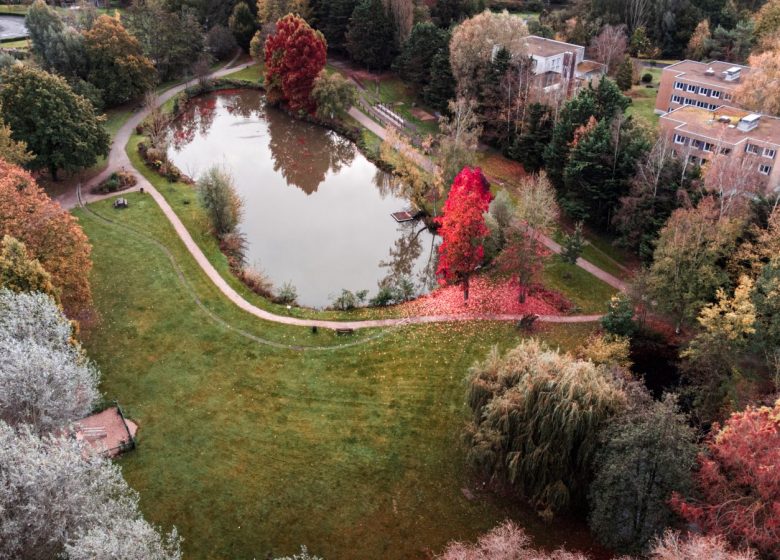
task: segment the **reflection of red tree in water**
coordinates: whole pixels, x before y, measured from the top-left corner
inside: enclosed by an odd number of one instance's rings
[[[350,141],[316,126],[291,120],[287,115],[277,110],[269,109],[266,114],[270,139],[269,146],[274,162],[274,170],[281,173],[288,184],[296,186],[308,194],[314,193],[330,171],[339,172],[343,166],[351,164],[355,156],[355,147]]]
[[[170,141],[175,149],[179,150],[194,139],[196,132],[200,132],[203,136],[207,133],[213,123],[216,112],[217,97],[213,95],[209,95],[196,98],[188,102],[187,106],[173,122]]]

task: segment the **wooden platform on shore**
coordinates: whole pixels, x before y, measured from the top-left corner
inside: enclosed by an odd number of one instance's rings
[[[391,214],[395,221],[399,223],[411,221],[415,219],[414,215],[408,211],[402,211],[400,212],[396,212]]]

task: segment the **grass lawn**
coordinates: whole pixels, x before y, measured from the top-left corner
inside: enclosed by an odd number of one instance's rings
[[[254,558],[293,553],[301,543],[330,560],[425,558],[429,549],[438,552],[449,539],[471,539],[510,515],[525,527],[542,546],[591,547],[584,525],[563,520],[547,525],[519,506],[477,492],[469,485],[460,438],[467,417],[463,382],[467,367],[496,344],[505,349],[517,343],[518,334],[510,325],[486,323],[434,325],[389,330],[365,344],[326,351],[269,348],[213,321],[194,303],[164,253],[154,244],[78,209],[77,214],[94,247],[92,283],[99,322],[81,329],[85,347],[103,372],[102,389],[108,397],[119,398],[129,416],[140,422],[139,447],[119,461],[130,484],[140,492],[142,509],[149,520],[167,527],[175,523],[183,537],[186,558]],[[147,233],[169,248],[187,280],[207,308],[229,323],[259,337],[303,345],[351,342],[378,333],[359,333],[350,339],[262,322],[227,303],[198,269],[150,197],[131,192],[129,210],[115,211],[107,200],[90,206],[102,214]],[[555,346],[570,348],[585,338],[592,326],[546,326],[537,334]],[[478,498],[470,502],[461,489],[470,486]]]
[[[0,42],[0,48],[17,49],[24,50],[29,49],[30,45],[30,39],[20,39],[18,40]]]
[[[264,65],[256,64],[230,74],[224,77],[231,79],[242,80],[255,83],[259,82],[263,79],[264,71]]]
[[[654,113],[659,81],[662,71],[660,68],[640,68],[640,76],[648,73],[653,75],[652,88],[646,87],[647,84],[642,83],[638,85],[634,85],[631,90],[626,93],[633,100],[627,110],[627,114],[643,120],[652,127],[656,127],[660,117]]]
[[[423,121],[412,114],[412,108],[416,105],[433,115],[432,110],[419,105],[413,90],[398,77],[380,79],[379,92],[377,93],[375,83],[367,81],[365,85],[368,97],[392,107],[393,111],[415,126],[421,134],[438,134],[438,125],[435,120]]]

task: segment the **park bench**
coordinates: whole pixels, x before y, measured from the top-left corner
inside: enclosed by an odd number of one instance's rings
[[[350,335],[354,333],[354,329],[350,328],[336,328],[335,330],[336,334],[340,336],[343,335]]]

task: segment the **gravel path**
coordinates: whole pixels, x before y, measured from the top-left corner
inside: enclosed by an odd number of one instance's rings
[[[134,188],[124,192],[136,191],[142,188],[153,197],[191,255],[210,280],[230,301],[243,310],[261,319],[294,326],[336,329],[359,329],[417,324],[479,320],[494,321],[519,321],[524,315],[508,314],[440,315],[353,321],[341,321],[306,319],[277,315],[253,305],[234,290],[214,267],[194,240],[185,226],[165,199],[145,177],[133,167],[125,151],[125,147],[135,128],[147,116],[147,111],[143,109],[129,118],[116,135],[108,159],[107,169],[83,186],[88,190],[108,177],[111,172],[123,169],[135,175],[138,181]],[[80,184],[77,191],[62,197],[60,201],[67,209],[123,194],[95,195],[82,192]],[[585,323],[599,321],[601,314],[566,316],[544,315],[538,317],[538,321],[553,323]],[[625,283],[580,258],[579,265],[611,285],[624,290]],[[350,112],[357,120],[382,137],[385,130],[363,113],[354,108]],[[211,77],[220,77],[250,66],[251,62],[232,67],[227,67],[213,73]],[[159,96],[159,102],[163,103],[184,89],[187,84],[182,84],[166,91]],[[373,126],[380,130],[374,131]]]

